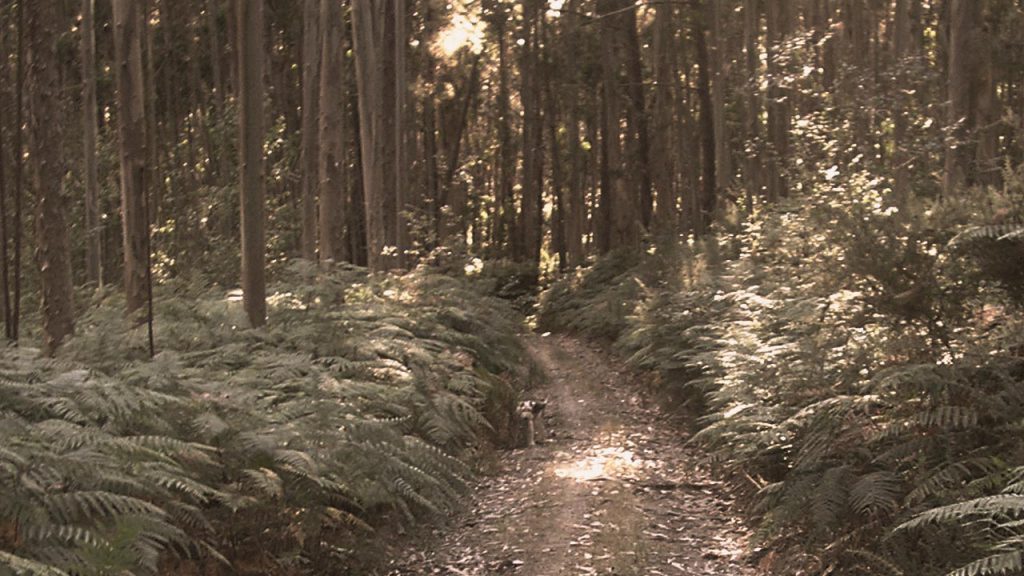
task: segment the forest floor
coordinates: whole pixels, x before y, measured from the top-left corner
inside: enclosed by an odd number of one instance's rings
[[[756,574],[745,556],[749,534],[723,487],[699,466],[700,453],[683,445],[686,434],[680,423],[667,415],[629,378],[629,372],[606,354],[573,338],[557,336],[530,336],[528,346],[547,374],[546,383],[529,392],[531,399],[548,399],[543,445],[498,453],[492,472],[481,477],[464,512],[450,526],[418,541],[414,549],[402,551],[386,573],[391,575],[434,574],[461,576],[503,574],[534,576],[609,574],[619,575],[740,576]]]

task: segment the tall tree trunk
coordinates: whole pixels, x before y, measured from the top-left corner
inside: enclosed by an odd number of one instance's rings
[[[2,290],[2,311],[4,319],[5,337],[9,340],[13,340],[13,326],[10,284],[9,235],[9,219],[7,201],[7,185],[5,139],[0,136],[0,290]],[[2,132],[5,122],[5,110],[2,99],[3,95],[0,91],[0,132]],[[0,50],[5,46],[3,39],[6,28],[0,25]],[[0,74],[5,72],[1,67]]]
[[[767,4],[767,30],[768,54],[767,63],[769,79],[768,100],[768,138],[770,149],[767,176],[767,192],[768,200],[773,202],[788,195],[788,187],[785,175],[785,164],[789,151],[790,108],[789,92],[782,84],[783,70],[781,66],[779,53],[789,33],[790,12],[791,8],[789,0],[765,0]]]
[[[33,185],[36,197],[36,222],[37,244],[36,259],[39,267],[44,349],[51,356],[74,329],[70,248],[66,218],[68,203],[64,187],[65,171],[61,114],[59,65],[57,43],[62,27],[61,9],[59,0],[34,0],[28,13],[27,35],[30,40],[29,86],[30,100],[30,155]]]
[[[403,118],[397,113],[405,105],[399,95],[405,88],[396,86],[396,82],[401,76],[396,47],[405,43],[400,38],[399,23],[395,13],[396,5],[404,10],[404,2],[400,0],[360,0],[353,3],[353,29],[357,84],[359,93],[360,130],[363,186],[366,211],[366,223],[368,263],[371,270],[382,271],[400,267],[402,260],[399,253],[399,200],[405,196],[398,191],[399,144],[404,138],[400,125]]]
[[[644,230],[649,229],[653,214],[654,198],[651,171],[651,150],[641,54],[636,14],[636,8],[623,11],[620,15],[623,39],[625,45],[627,90],[629,101],[628,118],[631,134],[628,147],[632,178],[631,186],[636,188],[638,196],[640,222]]]
[[[118,91],[119,145],[120,151],[124,273],[124,284],[128,314],[134,313],[145,304],[148,291],[146,282],[148,221],[145,209],[147,150],[144,76],[139,6],[134,0],[113,0],[115,59],[115,67]]]
[[[640,187],[630,187],[626,177],[623,159],[621,124],[623,108],[623,66],[622,55],[627,53],[628,27],[635,24],[635,18],[630,0],[598,0],[597,7],[605,34],[602,44],[602,66],[603,125],[602,152],[604,159],[602,203],[604,218],[608,225],[609,237],[599,244],[599,249],[605,251],[621,247],[635,247],[639,245],[642,224],[639,191]],[[631,124],[627,137],[638,137],[635,124]]]
[[[906,135],[909,121],[907,113],[898,109],[893,111],[894,117],[892,168],[895,174],[893,187],[896,197],[904,201],[908,198],[910,191],[910,171],[908,166],[910,159],[905,147]],[[911,0],[895,0],[893,23],[893,53],[897,66],[902,66],[905,58],[911,54],[915,46],[913,39],[911,24]]]
[[[495,15],[493,26],[498,45],[498,77],[497,112],[498,152],[496,202],[496,221],[494,243],[497,247],[505,246],[505,250],[498,253],[506,256],[511,255],[510,245],[512,239],[516,237],[516,226],[514,190],[516,175],[516,150],[512,134],[511,84],[506,25],[507,15],[503,13]],[[494,11],[503,11],[499,3],[495,2]]]
[[[14,167],[14,191],[13,270],[14,278],[12,312],[11,318],[13,323],[12,340],[18,341],[20,333],[22,279],[22,261],[24,234],[23,204],[25,183],[24,138],[25,109],[24,98],[26,91],[27,53],[25,43],[27,19],[24,1],[19,1],[17,15],[18,26],[17,41],[17,65],[15,75],[15,128],[13,140],[13,147],[15,152]]]
[[[981,174],[992,151],[985,140],[985,130],[980,130],[988,120],[988,115],[991,110],[991,57],[982,18],[986,2],[982,0],[950,0],[950,33],[948,67],[949,125],[951,129],[946,151],[944,187],[946,194],[953,195],[962,187],[982,182]]]
[[[587,176],[586,163],[588,152],[582,147],[580,126],[583,119],[582,103],[579,101],[580,87],[568,83],[563,89],[562,96],[568,117],[566,122],[567,130],[568,180],[565,200],[566,222],[565,240],[568,265],[572,269],[583,264],[585,257],[584,237],[586,233],[586,182]],[[572,52],[581,32],[581,19],[578,8],[579,0],[568,0],[566,6],[569,11],[565,16],[567,24],[559,49],[563,63],[572,61]]]
[[[748,209],[752,209],[755,199],[762,195],[761,173],[761,163],[757,155],[751,152],[761,149],[761,118],[760,69],[759,38],[761,25],[760,0],[744,0],[744,23],[745,67],[748,79],[745,121],[746,163],[744,169],[744,178],[746,187]]]
[[[263,0],[242,0],[237,3],[239,91],[240,204],[241,208],[241,282],[243,290],[243,303],[251,325],[256,328],[266,323],[265,261],[266,257],[264,201],[265,194],[263,149],[264,129],[264,47],[263,43],[264,15]]]
[[[337,0],[319,0],[323,30],[322,63],[320,75],[319,131],[320,143],[319,152],[320,204],[319,226],[320,230],[320,255],[322,260],[345,261],[351,259],[351,253],[346,238],[346,220],[348,211],[347,164],[345,145],[348,131],[345,107],[344,26],[341,2]]]
[[[702,154],[702,165],[701,192],[693,222],[693,231],[696,236],[701,236],[707,233],[714,219],[717,198],[716,157],[714,108],[712,100],[710,84],[710,60],[706,37],[708,33],[706,24],[695,31],[698,73],[698,85],[697,89],[700,107],[700,138]]]
[[[102,286],[100,233],[99,226],[97,148],[97,114],[98,110],[96,88],[95,14],[95,0],[82,0],[81,49],[83,86],[82,107],[85,198],[86,260],[87,279],[98,286]]]
[[[395,229],[393,243],[396,249],[397,266],[401,268],[408,266],[411,256],[411,239],[407,215],[414,207],[407,182],[411,175],[409,136],[410,132],[407,127],[410,123],[409,89],[408,42],[410,31],[408,18],[409,0],[393,0],[394,4],[394,76],[392,86],[394,93],[394,118],[393,122],[394,142],[394,164],[390,178],[395,197],[396,212],[393,217]]]
[[[319,145],[317,129],[318,115],[318,97],[322,91],[319,79],[321,72],[320,54],[321,50],[321,33],[320,12],[323,8],[321,0],[303,0],[302,63],[301,174],[301,256],[311,262],[317,259],[317,223],[318,171]],[[323,27],[333,26],[340,27],[341,23],[327,20],[325,13],[323,21]],[[334,91],[339,93],[342,89],[340,84],[333,87]],[[340,44],[336,49],[340,51]]]
[[[678,213],[676,209],[678,194],[675,181],[674,142],[675,127],[674,110],[676,96],[674,89],[678,74],[675,45],[674,6],[668,2],[655,5],[653,49],[655,61],[654,69],[655,85],[653,107],[654,125],[658,128],[653,132],[652,149],[652,180],[657,194],[657,211],[655,215],[655,227],[660,234],[676,233],[678,222]]]
[[[712,0],[707,4],[710,20],[710,62],[712,73],[712,96],[716,170],[716,185],[719,195],[732,186],[733,172],[728,126],[725,116],[726,93],[730,89],[727,85],[728,77],[728,42],[725,34],[723,8],[720,1]]]
[[[541,0],[523,0],[523,26],[521,38],[523,42],[521,72],[522,85],[520,97],[523,108],[523,172],[521,210],[515,253],[517,260],[539,264],[541,251],[542,236],[543,172],[543,144],[542,89],[540,59],[540,38]]]

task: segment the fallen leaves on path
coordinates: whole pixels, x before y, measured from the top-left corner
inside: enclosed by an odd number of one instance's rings
[[[699,454],[684,446],[682,432],[655,406],[649,406],[621,369],[602,354],[569,337],[532,338],[531,349],[550,377],[545,388],[530,393],[551,400],[545,415],[549,438],[535,448],[502,453],[496,473],[479,481],[471,504],[455,525],[436,532],[436,540],[406,554],[391,567],[390,575],[432,574],[471,576],[510,574],[526,576],[585,575],[675,575],[742,576],[756,574],[745,560],[748,531],[738,518],[723,487],[698,466]]]

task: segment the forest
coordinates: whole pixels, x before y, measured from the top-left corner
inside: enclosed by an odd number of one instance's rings
[[[0,300],[6,345],[0,348],[0,574],[51,576],[521,574],[912,576],[1024,575],[1024,0],[0,0]]]

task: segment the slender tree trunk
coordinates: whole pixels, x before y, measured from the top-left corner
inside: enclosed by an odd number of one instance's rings
[[[655,128],[652,143],[652,179],[657,195],[657,211],[655,215],[655,227],[661,235],[677,232],[678,218],[676,207],[678,196],[675,180],[674,144],[675,122],[673,111],[675,100],[674,88],[678,74],[675,45],[674,6],[668,2],[655,5],[653,49],[655,61],[654,69],[655,83],[653,113]]]
[[[760,0],[744,0],[744,27],[745,67],[748,79],[745,124],[746,158],[744,178],[746,184],[748,209],[752,209],[756,198],[760,198],[762,193],[761,174],[761,161],[753,151],[761,149],[761,119],[760,68],[759,39],[760,35]]]
[[[353,3],[353,28],[357,82],[359,98],[361,151],[369,268],[378,272],[400,267],[402,263],[399,222],[405,196],[399,189],[399,168],[403,164],[399,153],[404,147],[404,132],[401,125],[404,117],[404,86],[396,86],[396,82],[404,78],[404,18],[396,18],[396,7],[404,14],[404,0],[361,0]]]
[[[989,93],[991,89],[990,79],[991,65],[982,19],[986,0],[949,0],[950,8],[949,24],[950,32],[948,67],[949,125],[951,129],[946,151],[944,187],[946,195],[954,195],[963,187],[978,183],[986,156],[991,153],[984,142],[978,142],[985,137],[977,130],[984,125],[991,105]]]
[[[4,138],[0,137],[0,289],[2,289],[2,310],[4,319],[5,337],[9,340],[13,340],[13,327],[10,284],[9,237],[9,221],[7,203],[7,183],[5,142]],[[3,95],[0,91],[0,132],[2,132],[5,121],[4,108],[2,99]],[[5,45],[3,39],[6,28],[0,25],[0,50]],[[6,71],[0,68],[0,76]]]
[[[520,97],[523,107],[523,176],[520,219],[515,254],[518,260],[539,264],[541,251],[543,221],[541,212],[543,201],[543,144],[542,89],[540,59],[540,34],[541,0],[523,0],[523,26],[521,38],[523,45],[521,72],[522,85]]]
[[[716,187],[720,195],[733,185],[733,171],[728,126],[725,116],[726,93],[730,89],[727,85],[728,73],[728,44],[723,23],[724,16],[721,1],[711,0],[707,4],[710,20],[710,62],[712,73],[712,96],[716,169]]]
[[[651,170],[651,149],[639,35],[637,29],[636,8],[623,11],[619,16],[624,37],[627,90],[629,107],[628,114],[631,136],[628,144],[630,169],[632,173],[630,185],[637,189],[640,221],[643,230],[649,230],[653,216],[654,200]]]
[[[783,87],[781,79],[783,72],[780,62],[779,52],[789,33],[788,27],[790,6],[788,0],[765,0],[767,4],[767,31],[768,53],[767,63],[769,79],[768,101],[768,135],[770,150],[767,174],[767,192],[768,200],[773,202],[788,195],[785,173],[785,164],[789,151],[790,105],[788,90]]]
[[[695,31],[696,41],[698,73],[698,95],[700,107],[700,138],[702,154],[702,165],[701,191],[693,223],[693,231],[696,236],[701,236],[707,233],[714,219],[717,196],[715,127],[714,112],[710,84],[710,59],[706,40],[707,30],[702,28]]]
[[[894,171],[894,192],[897,197],[904,201],[908,198],[910,191],[909,155],[906,151],[905,144],[908,122],[908,115],[898,108],[894,113],[894,119],[892,167]],[[913,41],[911,23],[911,0],[895,0],[893,23],[893,52],[897,67],[902,65],[904,60],[912,51]]]
[[[588,152],[582,148],[580,125],[583,120],[582,105],[579,101],[580,87],[569,84],[562,89],[562,97],[568,117],[566,123],[566,131],[568,163],[567,186],[565,202],[566,220],[565,243],[569,268],[575,268],[583,264],[585,257],[584,237],[586,233],[586,182],[587,176],[586,163]],[[570,10],[565,16],[567,24],[559,46],[562,62],[571,62],[572,54],[581,31],[580,17],[578,8],[579,0],[568,0],[566,7]]]
[[[35,0],[28,11],[27,34],[30,40],[30,114],[29,131],[33,186],[36,197],[37,262],[39,267],[44,347],[47,354],[52,355],[64,340],[74,332],[74,320],[70,248],[66,218],[68,203],[64,187],[65,167],[62,148],[63,140],[61,115],[59,64],[57,46],[62,20],[59,0]]]
[[[86,265],[87,279],[98,286],[102,286],[100,232],[99,228],[97,148],[97,114],[95,32],[95,0],[82,0],[81,51],[83,78],[83,89],[82,106],[85,197]]]
[[[501,15],[499,20],[495,25],[495,34],[498,38],[498,91],[497,100],[499,155],[498,166],[496,236],[493,242],[498,246],[506,245],[505,255],[511,255],[510,241],[517,236],[516,229],[514,188],[516,176],[516,151],[512,134],[511,88],[510,69],[505,22],[506,15]]]
[[[24,142],[24,115],[25,111],[24,96],[26,92],[26,49],[25,42],[27,19],[24,1],[19,1],[17,16],[18,23],[17,50],[18,55],[16,71],[15,90],[15,120],[16,128],[14,132],[13,145],[15,153],[14,170],[14,221],[13,242],[14,246],[13,263],[14,284],[13,289],[12,318],[13,325],[12,338],[17,343],[20,333],[22,274],[22,260],[24,233],[23,204],[25,181]]]
[[[134,0],[113,0],[115,56],[118,94],[119,141],[121,169],[124,281],[128,314],[134,313],[145,304],[147,292],[146,276],[148,221],[144,208],[146,179],[147,151],[144,76],[139,6]]]
[[[414,207],[407,183],[411,175],[411,167],[409,151],[409,91],[408,41],[410,34],[408,15],[408,0],[393,0],[394,4],[394,75],[392,87],[394,94],[394,117],[393,121],[394,143],[394,166],[392,167],[391,184],[394,190],[396,211],[393,216],[395,229],[392,243],[396,248],[396,265],[400,268],[407,267],[412,257],[412,247],[407,215]]]
[[[239,90],[240,203],[241,209],[241,269],[244,307],[252,326],[259,327],[266,323],[265,253],[264,176],[263,144],[264,132],[264,47],[263,43],[264,15],[263,0],[242,0],[237,3]]]
[[[301,172],[301,256],[307,260],[315,261],[317,256],[317,225],[318,171],[319,145],[317,129],[318,113],[318,96],[322,96],[322,88],[319,78],[322,73],[320,69],[321,35],[320,12],[323,8],[321,0],[303,0],[302,67]],[[323,20],[323,27],[333,26],[340,27],[340,22],[327,21],[326,14]],[[342,88],[339,84],[332,89],[339,94]],[[340,44],[336,49],[340,51]]]
[[[602,142],[605,170],[602,204],[609,227],[610,236],[605,244],[598,247],[604,251],[621,247],[635,247],[639,245],[642,224],[640,186],[630,187],[625,172],[626,168],[623,161],[621,122],[624,107],[622,101],[623,65],[622,56],[628,52],[629,26],[636,24],[630,0],[598,0],[597,7],[605,34],[602,44],[602,55],[603,134]],[[628,137],[638,138],[637,125],[630,122]]]
[[[319,225],[320,231],[320,255],[323,260],[339,262],[351,259],[351,253],[346,238],[346,220],[348,211],[347,164],[345,145],[348,132],[345,105],[344,27],[341,2],[337,0],[319,0],[323,33],[322,62],[320,77],[319,129],[320,145],[319,149],[320,207]]]

